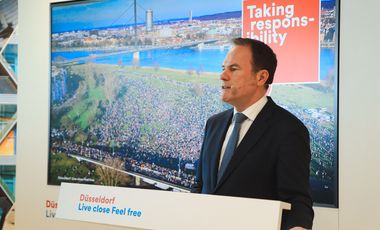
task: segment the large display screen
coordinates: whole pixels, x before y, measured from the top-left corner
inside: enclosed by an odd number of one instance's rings
[[[194,181],[206,121],[208,117],[231,107],[220,100],[221,84],[219,77],[223,61],[231,45],[229,41],[235,37],[255,35],[253,31],[246,31],[246,4],[252,4],[256,1],[229,0],[207,1],[145,0],[105,0],[101,1],[78,1],[51,4],[51,75],[50,142],[48,184],[57,186],[62,182],[71,182],[180,191],[189,191]],[[265,41],[279,54],[279,64],[283,58],[285,64],[279,65],[279,80],[271,87],[270,95],[276,102],[290,111],[303,121],[310,131],[312,154],[310,180],[313,196],[316,203],[335,206],[337,202],[337,97],[337,4],[335,0],[323,1],[316,0],[317,4],[311,4],[303,13],[311,11],[318,14],[307,22],[317,31],[311,38],[296,35],[306,26],[299,24],[286,31],[288,21],[294,25],[297,12],[306,5],[281,8],[282,1],[270,1],[262,8],[269,7],[283,16],[281,32],[283,38],[276,44],[267,36]],[[289,62],[291,54],[280,47],[287,41],[291,41],[296,44],[313,47],[315,52],[304,51],[304,55]],[[299,78],[284,78],[289,68],[301,71],[293,71]],[[255,37],[264,40],[265,31]],[[257,7],[253,14],[256,18],[260,17]],[[310,66],[304,74],[303,66]]]

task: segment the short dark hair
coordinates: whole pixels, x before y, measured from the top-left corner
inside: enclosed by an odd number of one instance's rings
[[[264,69],[268,71],[269,72],[269,76],[266,82],[267,85],[272,84],[275,72],[277,65],[277,60],[276,55],[270,47],[264,43],[258,40],[246,38],[236,38],[232,39],[232,44],[239,46],[245,46],[250,47],[252,55],[252,65],[253,71],[257,72]]]

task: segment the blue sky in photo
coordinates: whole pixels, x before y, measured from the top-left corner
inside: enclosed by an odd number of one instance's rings
[[[52,33],[67,31],[89,29],[113,26],[131,24],[134,22],[133,7],[134,0],[91,0],[87,1],[80,1],[65,3],[52,4]],[[219,13],[235,11],[241,11],[242,5],[242,0],[137,0],[137,22],[141,23],[145,22],[145,11],[149,9],[153,10],[154,21],[180,18],[184,18],[188,17],[191,10],[194,17]],[[335,0],[321,0],[321,2],[335,2]]]
[[[104,0],[98,1],[91,1],[73,2],[68,4],[62,3],[52,5],[52,33],[80,29],[89,29],[110,26],[116,26],[122,24],[132,24],[134,20],[134,13],[133,0]],[[193,0],[189,1],[171,0],[137,0],[137,21],[141,23],[145,21],[145,11],[149,9],[153,10],[154,21],[189,17],[190,10],[192,11],[193,17],[233,11],[241,11],[242,4],[242,0]]]

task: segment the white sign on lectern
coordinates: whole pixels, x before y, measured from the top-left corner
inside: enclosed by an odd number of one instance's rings
[[[97,223],[148,229],[170,230],[187,229],[191,230],[196,229],[255,229],[280,230],[281,218],[283,209],[290,209],[290,204],[278,201],[242,198],[223,196],[173,192],[140,189],[66,183],[62,183],[59,196],[56,218],[92,222]]]

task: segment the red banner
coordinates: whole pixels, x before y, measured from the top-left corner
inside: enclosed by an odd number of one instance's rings
[[[260,40],[269,45],[277,55],[278,65],[274,79],[274,83],[306,83],[319,82],[319,48],[320,50],[319,37],[320,5],[320,0],[243,0],[243,37],[246,37]]]

